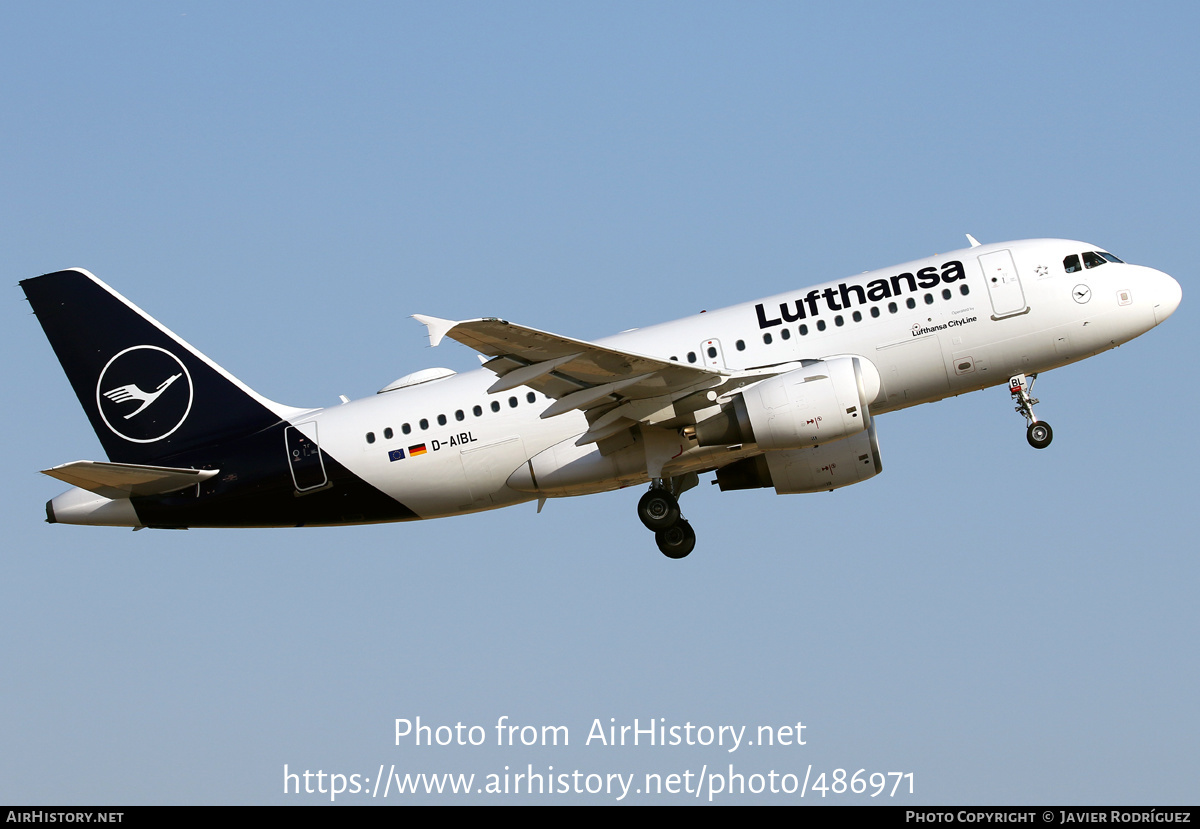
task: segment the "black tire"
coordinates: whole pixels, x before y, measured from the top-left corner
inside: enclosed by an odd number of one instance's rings
[[[1043,421],[1039,421],[1031,423],[1027,430],[1027,441],[1033,448],[1042,449],[1050,445],[1053,438],[1053,432],[1049,424]]]
[[[655,539],[660,551],[670,559],[682,559],[691,553],[695,546],[696,540],[696,535],[687,519],[679,518],[676,523],[666,529],[656,532]]]
[[[669,528],[679,520],[680,514],[678,503],[668,490],[656,487],[649,490],[641,498],[638,505],[638,516],[646,528],[655,532]]]

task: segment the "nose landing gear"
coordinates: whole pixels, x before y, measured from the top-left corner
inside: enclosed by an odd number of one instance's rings
[[[677,496],[698,483],[698,477],[694,472],[680,477],[654,480],[650,488],[638,502],[638,517],[646,527],[655,533],[655,540],[661,552],[669,558],[678,559],[686,557],[695,547],[696,535],[689,522],[681,516]]]
[[[1027,420],[1027,441],[1033,448],[1042,449],[1050,445],[1053,437],[1053,432],[1049,424],[1044,421],[1039,421],[1034,414],[1032,406],[1040,402],[1031,396],[1031,392],[1037,377],[1036,373],[1027,377],[1023,374],[1014,375],[1009,382],[1010,393],[1016,403],[1015,411]]]

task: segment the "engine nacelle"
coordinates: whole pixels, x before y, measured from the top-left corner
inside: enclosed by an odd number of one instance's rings
[[[817,446],[863,432],[871,425],[868,403],[878,394],[880,383],[878,372],[870,362],[862,358],[847,356],[824,360],[763,381],[744,390],[723,406],[721,413],[697,424],[694,434],[701,447],[755,443],[764,451],[786,450]]]
[[[875,476],[883,470],[873,421],[866,430],[845,439],[811,448],[769,452],[741,460],[717,470],[716,479],[721,490],[773,487],[778,495],[827,491],[860,482]]]

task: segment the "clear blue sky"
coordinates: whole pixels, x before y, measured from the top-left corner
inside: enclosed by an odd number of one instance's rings
[[[10,291],[1,332],[7,394],[0,618],[0,803],[323,803],[283,793],[283,768],[375,776],[381,763],[408,771],[673,772],[734,765],[737,772],[912,771],[916,793],[890,803],[1196,803],[1200,699],[1194,356],[1199,54],[1194,3],[823,4],[671,3],[372,4],[170,3],[7,3],[0,7],[0,252]],[[705,482],[683,500],[701,542],[686,562],[664,560],[633,513],[640,489],[441,521],[323,530],[145,532],[44,525],[43,503],[63,488],[36,470],[103,454],[16,282],[66,266],[85,266],[264,395],[294,405],[329,405],[430,365],[473,368],[474,354],[451,342],[433,351],[410,314],[496,316],[586,339],[963,246],[968,231],[983,241],[1048,236],[1084,239],[1177,277],[1185,300],[1169,323],[1121,349],[1042,377],[1038,413],[1056,428],[1051,449],[1031,451],[1003,388],[881,417],[882,476],[832,494],[719,493]],[[582,745],[593,719],[674,724],[806,726],[802,748],[615,748]],[[397,748],[393,720],[492,726],[504,714],[515,724],[567,725],[570,747]],[[612,797],[570,795],[533,802],[608,803]]]

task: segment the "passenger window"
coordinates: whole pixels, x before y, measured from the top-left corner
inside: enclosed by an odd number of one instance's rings
[[[499,401],[492,401],[490,406],[493,413],[499,412],[501,407]]]
[[[852,318],[854,322],[862,322],[862,315],[860,311],[857,310],[853,312]]]
[[[780,335],[782,339],[786,340],[790,339],[791,333],[789,329],[784,328],[780,330]]]
[[[942,290],[942,296],[944,300],[949,300],[952,296],[952,292],[947,288]]]
[[[437,417],[438,424],[442,426],[446,425],[447,419],[444,414],[439,414]]]
[[[402,433],[407,435],[407,434],[411,433],[411,425],[407,422],[402,425]]]
[[[871,313],[872,318],[879,318],[880,314],[879,308],[876,306],[872,306],[870,310],[870,315]]]
[[[366,435],[366,442],[369,444],[373,444],[376,440],[374,432],[367,432]]]
[[[465,417],[464,411],[460,409],[455,411],[455,417],[457,421],[464,421]]]
[[[909,297],[906,301],[906,308],[912,309],[916,307],[915,299]]]
[[[836,326],[840,327],[844,325],[844,320],[841,314],[835,316],[834,321]]]
[[[827,326],[826,323],[823,319],[817,320],[817,327],[818,331],[825,331]]]
[[[888,307],[889,313],[894,314],[898,312],[898,305],[894,302],[889,302]]]
[[[768,344],[768,345],[772,343],[772,337],[770,333],[763,333],[763,340],[764,344]]]
[[[709,358],[715,358],[717,355],[717,350],[713,347],[709,346],[707,350],[707,354]]]
[[[925,304],[934,304],[934,298],[932,294],[928,293],[924,296]]]
[[[475,405],[472,410],[475,417],[480,417],[483,412],[482,407],[478,405]]]
[[[1064,268],[1066,273],[1073,273],[1081,270],[1080,262],[1078,255],[1073,254],[1066,257],[1063,261]]]
[[[427,419],[423,418],[419,421],[419,425],[422,430],[427,430],[429,427],[429,423]]]
[[[1106,264],[1106,260],[1101,257],[1098,253],[1089,251],[1082,254],[1083,263],[1086,268],[1091,268]]]
[[[696,363],[696,354],[693,352],[689,352],[687,355],[687,359],[689,363]]]
[[[968,295],[970,290],[968,284],[964,284],[960,286],[960,293],[964,296]]]
[[[511,396],[508,401],[510,408],[516,408],[518,404],[518,400],[515,396]]]
[[[531,404],[535,402],[536,398],[535,393],[529,392],[526,396],[527,401]]]
[[[806,336],[808,333],[808,328],[806,324],[801,324],[799,327],[799,334],[802,336]]]
[[[383,435],[385,439],[388,440],[392,439],[394,435],[393,429],[390,427],[385,428]]]

